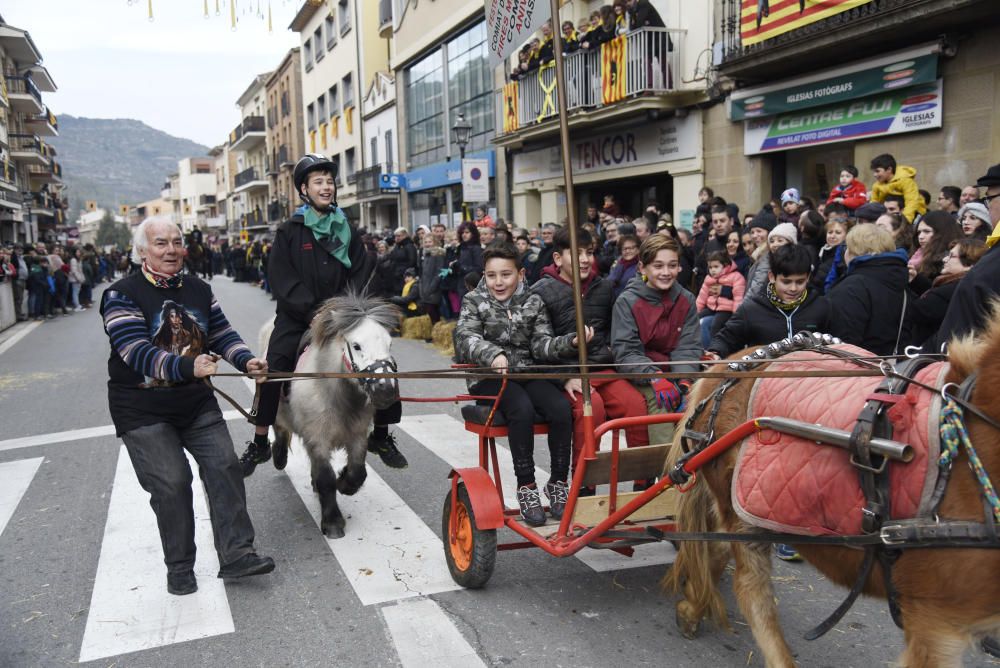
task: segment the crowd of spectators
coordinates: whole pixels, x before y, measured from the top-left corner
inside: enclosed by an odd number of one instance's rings
[[[615,0],[612,4],[602,6],[590,14],[589,18],[581,19],[575,27],[572,21],[563,21],[561,25],[562,48],[564,55],[580,51],[596,51],[603,44],[619,36],[646,27],[663,28],[665,24],[649,0]],[[522,47],[518,53],[518,61],[510,73],[510,80],[522,79],[533,72],[554,62],[553,24],[550,19],[542,25],[539,34]]]
[[[122,271],[127,271],[128,263],[123,253],[117,250],[106,252],[90,244],[76,245],[46,244],[41,242],[34,244],[6,244],[0,248],[0,283],[5,282],[11,284],[17,321],[32,320],[41,321],[89,309],[93,304],[93,290],[96,285],[112,278]]]

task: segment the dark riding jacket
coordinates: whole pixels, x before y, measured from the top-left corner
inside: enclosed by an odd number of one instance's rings
[[[269,255],[268,276],[272,293],[277,301],[277,312],[308,326],[316,308],[325,300],[341,294],[349,288],[360,292],[366,287],[376,264],[364,247],[359,231],[352,225],[349,249],[351,267],[347,267],[327,251],[336,239],[318,241],[309,228],[305,226],[303,215],[297,214],[279,226]]]

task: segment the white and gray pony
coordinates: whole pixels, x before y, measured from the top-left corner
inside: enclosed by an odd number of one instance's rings
[[[375,410],[389,407],[400,398],[396,379],[368,378],[324,378],[295,380],[288,383],[288,391],[281,401],[274,428],[276,436],[274,448],[288,447],[292,432],[301,436],[311,463],[312,486],[319,498],[322,511],[321,529],[328,538],[344,537],[345,520],[337,504],[336,492],[351,495],[358,491],[366,479],[367,432]],[[392,355],[390,330],[399,324],[400,314],[397,308],[381,300],[352,293],[325,301],[316,312],[306,337],[307,344],[296,365],[296,372],[326,372],[393,373],[397,367]],[[347,451],[347,465],[335,473],[331,463],[332,452],[339,449]],[[261,348],[266,348],[274,322],[267,322],[260,331]]]

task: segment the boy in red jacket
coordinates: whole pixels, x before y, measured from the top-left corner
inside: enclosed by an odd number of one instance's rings
[[[858,179],[859,171],[854,165],[847,165],[841,170],[839,178],[839,185],[833,188],[826,203],[841,203],[851,212],[868,201],[868,195],[865,184]]]

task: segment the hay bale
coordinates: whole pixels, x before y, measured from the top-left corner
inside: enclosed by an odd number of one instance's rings
[[[431,321],[429,316],[425,315],[404,318],[401,327],[401,338],[423,340],[431,338]]]
[[[442,320],[434,325],[431,336],[434,346],[445,355],[454,356],[453,333],[456,324],[455,321],[448,321]]]

